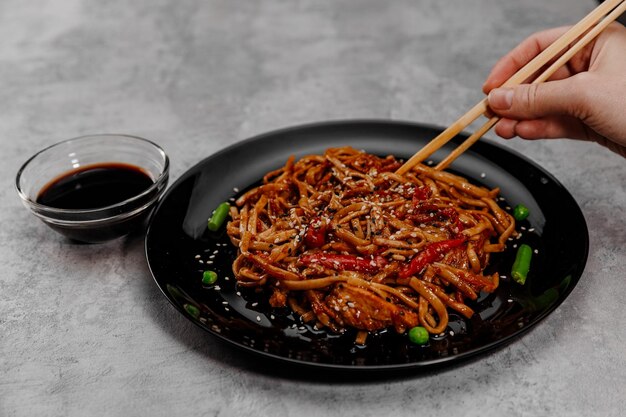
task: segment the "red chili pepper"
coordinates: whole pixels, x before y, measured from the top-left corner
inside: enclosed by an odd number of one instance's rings
[[[319,218],[314,218],[311,222],[307,228],[304,238],[304,241],[307,247],[314,248],[319,248],[325,244],[327,228],[328,228],[327,224]]]
[[[428,200],[431,196],[431,190],[429,187],[425,186],[421,186],[416,188],[415,188],[412,200],[415,205],[421,201]]]
[[[457,234],[462,232],[465,228],[459,217],[458,212],[454,209],[450,207],[441,210],[441,214],[448,217],[454,224],[456,228],[453,228],[453,232]]]
[[[438,242],[431,243],[425,247],[412,259],[410,263],[403,268],[398,273],[399,278],[406,278],[419,273],[429,264],[440,259],[448,252],[452,249],[462,245],[465,241],[464,237],[458,239],[454,239]]]
[[[374,256],[366,258],[352,255],[336,254],[332,254],[321,252],[312,254],[301,256],[300,261],[307,266],[318,264],[328,268],[342,271],[345,270],[371,273],[375,273],[386,265],[387,261],[381,256]]]

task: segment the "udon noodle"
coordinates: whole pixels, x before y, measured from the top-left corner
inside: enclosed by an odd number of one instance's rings
[[[475,314],[466,301],[476,299],[481,291],[493,292],[499,284],[499,273],[484,274],[491,253],[504,251],[506,241],[515,231],[515,221],[496,201],[499,191],[470,184],[465,178],[420,164],[404,175],[394,173],[402,165],[394,156],[380,157],[347,147],[329,149],[322,155],[307,155],[296,161],[292,156],[283,167],[265,175],[261,184],[241,195],[231,209],[227,232],[238,253],[233,270],[239,286],[260,288],[269,298],[269,304],[274,308],[288,307],[305,322],[339,333],[351,328],[357,329],[357,342],[362,343],[369,332],[392,328],[401,333],[416,325],[424,326],[430,334],[440,334],[447,328],[450,310],[468,318]]]

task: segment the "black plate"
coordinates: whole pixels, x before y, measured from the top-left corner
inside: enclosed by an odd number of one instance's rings
[[[265,173],[282,166],[289,156],[323,152],[328,147],[348,145],[375,154],[407,158],[442,130],[432,127],[409,123],[385,121],[340,121],[289,128],[259,136],[236,144],[205,159],[185,173],[167,192],[151,220],[146,239],[146,254],[154,279],[169,301],[187,318],[210,333],[247,351],[294,364],[346,370],[386,370],[428,367],[460,360],[489,350],[528,330],[555,309],[569,294],[582,274],[588,254],[588,232],[581,210],[568,192],[554,177],[531,161],[507,149],[483,141],[476,144],[450,167],[476,183],[489,187],[501,187],[502,206],[526,205],[532,214],[517,227],[525,227],[520,239],[512,242],[504,253],[494,256],[490,267],[508,276],[515,252],[514,245],[528,242],[536,251],[526,285],[520,286],[505,277],[495,293],[482,295],[472,306],[477,313],[469,321],[451,313],[449,330],[442,336],[433,337],[427,346],[410,345],[405,336],[389,331],[369,337],[366,347],[354,346],[354,334],[337,335],[314,329],[299,322],[297,317],[273,311],[262,297],[236,287],[231,268],[235,253],[224,233],[210,234],[205,224],[213,209],[258,182]],[[203,269],[216,270],[220,278],[216,288],[203,288],[201,278]],[[463,137],[459,136],[432,157],[435,162],[442,157]]]

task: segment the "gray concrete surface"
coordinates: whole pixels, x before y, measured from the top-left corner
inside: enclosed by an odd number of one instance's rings
[[[198,1],[0,0],[0,416],[329,416],[619,416],[626,400],[626,295],[625,160],[596,145],[563,140],[531,142],[516,140],[505,142],[551,171],[571,192],[581,206],[590,228],[590,256],[583,278],[568,299],[554,313],[519,340],[480,359],[436,373],[370,381],[332,382],[277,376],[250,365],[252,361],[192,325],[169,305],[149,276],[140,236],[100,245],[74,245],[55,234],[22,208],[12,184],[20,164],[37,150],[62,139],[95,132],[122,132],[150,138],[161,144],[171,156],[173,180],[203,157],[251,135],[295,124],[333,119],[370,118],[409,120],[446,126],[481,98],[480,85],[497,58],[535,30],[576,22],[596,4],[590,0],[431,0]],[[486,140],[500,141],[491,132]]]

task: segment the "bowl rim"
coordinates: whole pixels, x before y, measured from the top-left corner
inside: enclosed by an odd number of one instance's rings
[[[16,174],[15,183],[15,187],[18,194],[23,203],[27,205],[39,218],[51,219],[42,213],[59,214],[95,214],[113,209],[119,208],[136,201],[157,190],[161,187],[161,190],[157,192],[157,198],[163,192],[165,188],[163,184],[169,177],[169,157],[162,147],[153,141],[135,135],[111,133],[99,133],[83,135],[63,140],[50,145],[40,150],[27,159],[21,166]],[[72,141],[79,141],[94,140],[99,137],[114,137],[135,140],[143,142],[149,145],[162,155],[163,161],[163,166],[158,175],[154,180],[153,184],[140,193],[127,199],[111,205],[87,209],[67,209],[57,208],[36,202],[26,195],[20,186],[20,180],[25,169],[36,158],[46,152],[54,148]],[[118,214],[99,219],[85,220],[63,220],[62,223],[67,224],[72,224],[98,222],[122,216],[124,218],[128,216],[129,212],[123,212]],[[133,210],[129,213],[136,213],[150,206],[154,199],[150,199],[149,203],[144,204],[139,208]]]

